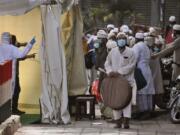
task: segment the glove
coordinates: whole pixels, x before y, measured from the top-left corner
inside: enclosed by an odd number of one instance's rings
[[[30,44],[32,44],[33,45],[36,41],[34,36],[30,42]]]

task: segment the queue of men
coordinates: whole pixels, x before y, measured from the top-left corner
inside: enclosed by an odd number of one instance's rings
[[[96,71],[93,72],[99,72],[99,90],[100,92],[102,80],[107,76],[112,76],[117,73],[121,75],[128,80],[132,88],[132,92],[133,94],[131,103],[121,110],[113,110],[113,119],[115,120],[116,124],[115,128],[121,128],[123,124],[125,129],[129,129],[129,122],[132,113],[131,108],[132,104],[137,106],[138,111],[135,117],[139,119],[146,119],[151,118],[152,114],[154,110],[154,95],[159,94],[163,94],[164,90],[163,89],[162,77],[159,59],[167,55],[168,54],[173,53],[173,70],[172,80],[175,80],[180,73],[180,68],[176,65],[180,64],[180,53],[178,53],[180,44],[180,25],[175,22],[175,16],[171,16],[169,19],[170,24],[167,29],[164,38],[161,34],[157,28],[151,27],[147,30],[141,29],[141,28],[135,31],[131,30],[130,26],[125,25],[119,26],[121,27],[116,27],[112,24],[107,25],[107,27],[97,31],[97,33],[90,36],[86,37],[88,45],[93,45],[94,49],[93,57],[95,57],[94,63]],[[147,83],[145,87],[141,89],[137,89],[137,85],[135,81],[134,74],[135,68],[139,68],[141,71]],[[91,51],[92,53],[92,46]]]

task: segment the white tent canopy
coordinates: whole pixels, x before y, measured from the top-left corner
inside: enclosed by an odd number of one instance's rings
[[[39,0],[0,0],[0,15],[18,15],[23,14],[29,11],[35,7],[41,4],[41,1]]]

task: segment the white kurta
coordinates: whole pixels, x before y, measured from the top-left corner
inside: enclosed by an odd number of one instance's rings
[[[0,64],[5,62],[6,61],[13,60],[18,58],[22,58],[26,56],[33,46],[32,44],[28,43],[24,49],[25,50],[21,51],[16,47],[14,45],[8,44],[1,44],[0,47]]]
[[[141,69],[142,73],[144,76],[147,82],[147,85],[142,89],[138,91],[138,94],[155,94],[155,90],[153,82],[152,73],[149,65],[150,61],[150,51],[146,44],[143,42],[139,42],[133,46],[133,50],[135,53],[137,61],[137,67]]]
[[[133,94],[132,103],[135,104],[136,104],[136,86],[134,76],[134,69],[136,64],[136,60],[135,55],[132,49],[127,47],[123,53],[120,53],[119,48],[117,47],[115,48],[113,48],[108,55],[105,64],[105,68],[107,73],[113,72],[117,72],[124,76],[129,82],[133,89],[132,90]],[[122,110],[113,110],[114,119],[116,120],[120,118],[123,112],[123,116],[126,117],[130,118],[131,116],[131,102],[127,107]]]
[[[134,74],[134,69],[136,64],[136,60],[135,55],[132,49],[128,47],[126,47],[125,51],[122,53],[121,54],[118,47],[115,48],[113,48],[108,55],[105,63],[105,68],[107,73],[113,72],[117,72],[124,76],[129,82],[131,86],[135,83]]]

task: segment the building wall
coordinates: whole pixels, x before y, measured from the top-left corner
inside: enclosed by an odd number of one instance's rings
[[[177,23],[180,23],[180,0],[165,0],[165,24],[169,23],[168,22],[169,16],[173,15],[176,16],[177,20]]]
[[[136,3],[133,5],[135,13],[139,13],[142,14],[143,19],[136,20],[138,21],[136,22],[142,24],[146,25],[150,25],[152,24],[151,17],[152,19],[155,15],[151,10],[151,8],[153,0],[136,0]],[[165,7],[164,20],[165,22],[163,23],[167,24],[169,16],[174,15],[175,15],[177,19],[177,23],[180,23],[180,0],[165,0]],[[84,10],[83,11],[83,12],[88,10],[89,7],[98,7],[102,1],[103,0],[82,0],[81,4]],[[152,15],[150,14],[153,13]],[[160,26],[160,21],[159,24]],[[158,0],[160,1],[162,0]]]
[[[149,25],[150,23],[150,19],[151,15],[150,17],[151,13],[151,0],[137,0],[134,6],[133,5],[135,13],[139,13],[142,14],[143,19],[137,20],[137,24],[138,23],[146,25]]]

